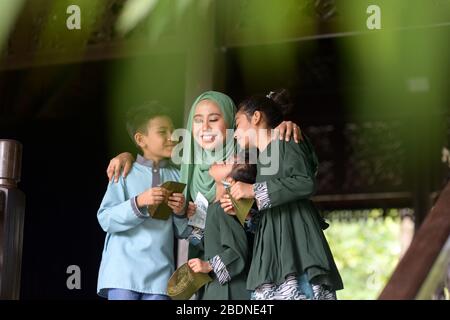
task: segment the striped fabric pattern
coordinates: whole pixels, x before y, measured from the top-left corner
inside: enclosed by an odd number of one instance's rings
[[[275,283],[266,283],[261,285],[252,292],[251,299],[254,300],[336,300],[336,295],[334,291],[330,291],[325,287],[321,285],[312,285],[311,287],[312,295],[302,289],[299,278],[294,275],[296,274],[287,275],[285,282],[277,286]]]
[[[255,195],[256,203],[258,207],[259,210],[263,210],[271,207],[270,197],[269,199],[267,184],[266,182],[260,182],[262,183],[257,183],[253,184],[253,190]]]
[[[319,285],[312,285],[312,287],[314,295],[314,300],[337,300],[336,294],[335,291],[328,290],[325,286]]]
[[[137,196],[136,196],[131,199],[131,204],[133,211],[133,212],[138,218],[145,219],[150,217],[150,216],[147,211],[147,214],[143,213],[144,210],[147,210],[147,207],[144,208],[140,210],[137,205]]]
[[[220,284],[222,285],[226,283],[231,280],[231,278],[225,265],[222,261],[219,255],[215,256],[209,260],[209,262]]]

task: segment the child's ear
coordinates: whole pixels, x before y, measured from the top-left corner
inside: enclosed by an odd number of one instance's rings
[[[134,135],[134,139],[136,143],[139,147],[144,147],[145,143],[143,141],[143,137],[142,133],[138,132]]]
[[[229,183],[230,183],[230,184],[235,182],[235,180],[233,179],[234,178],[228,177],[224,180]]]
[[[262,115],[260,111],[255,111],[252,117],[251,121],[252,125],[258,125],[261,121]]]

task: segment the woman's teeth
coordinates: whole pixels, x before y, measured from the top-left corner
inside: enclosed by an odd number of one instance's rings
[[[215,135],[202,135],[202,140],[205,142],[210,142],[214,141],[215,137]]]

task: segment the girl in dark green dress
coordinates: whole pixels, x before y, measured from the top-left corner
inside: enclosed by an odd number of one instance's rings
[[[230,183],[237,181],[248,183],[254,183],[256,174],[256,166],[241,161],[238,163],[225,163],[212,165],[209,172],[216,182],[216,201],[209,205],[207,211],[207,215],[204,236],[202,240],[204,251],[205,261],[197,258],[188,260],[188,264],[194,272],[211,273],[214,280],[206,285],[200,294],[200,298],[204,300],[246,300],[250,299],[250,292],[246,288],[246,284],[249,258],[251,254],[249,250],[246,233],[243,227],[236,217],[226,214],[221,207],[219,200],[227,192],[221,181],[225,180]]]
[[[236,118],[237,129],[235,135],[240,146],[246,148],[255,147],[259,150],[256,183],[252,184],[237,182],[231,188],[231,196],[237,200],[243,198],[255,198],[261,215],[255,238],[252,259],[247,281],[247,289],[252,290],[252,299],[274,299],[279,300],[296,299],[336,299],[335,291],[343,288],[343,284],[327,242],[322,230],[327,226],[310,199],[315,190],[315,178],[318,166],[318,162],[312,146],[307,137],[300,144],[277,140],[272,129],[283,119],[283,107],[290,107],[287,90],[283,90],[277,93],[272,92],[268,95],[254,96],[241,103]],[[223,209],[227,212],[232,208],[229,199],[226,195],[221,201]]]

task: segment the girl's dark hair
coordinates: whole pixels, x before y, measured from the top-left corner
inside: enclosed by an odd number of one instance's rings
[[[285,115],[289,113],[293,106],[290,93],[287,89],[278,89],[280,90],[272,91],[266,95],[258,94],[246,99],[239,104],[238,109],[239,112],[244,112],[249,119],[256,111],[262,112],[270,128],[276,128],[283,120]]]
[[[248,152],[240,152],[237,157],[238,163],[234,164],[232,169],[229,175],[233,180],[242,182],[250,184],[254,184],[256,180],[257,170],[256,164],[250,164],[250,156]]]

